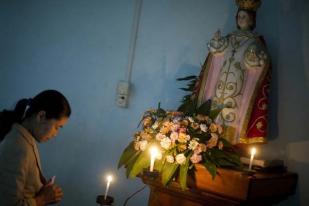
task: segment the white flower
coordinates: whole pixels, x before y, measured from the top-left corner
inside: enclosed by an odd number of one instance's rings
[[[168,137],[166,137],[163,139],[162,140],[160,143],[161,147],[167,150],[170,148],[172,142],[171,141]]]
[[[135,141],[134,144],[134,149],[136,150],[140,150],[140,142],[139,141]]]
[[[173,119],[173,123],[178,123],[182,118],[178,116],[177,116]]]
[[[201,131],[206,132],[207,132],[207,128],[206,124],[201,124],[200,127]]]
[[[190,157],[191,162],[195,164],[200,162],[202,160],[202,156],[198,154],[194,153],[191,157],[191,159]]]
[[[157,129],[159,125],[160,124],[156,121],[152,126],[153,129]]]
[[[182,152],[180,155],[179,153],[176,157],[176,162],[179,164],[184,164],[186,160],[186,158],[184,154]]]
[[[148,142],[145,140],[143,140],[139,142],[139,146],[141,151],[144,151],[146,149]]]
[[[186,135],[186,139],[188,142],[191,138],[190,135]]]
[[[194,121],[195,120],[191,117],[188,117],[188,119],[192,124]]]
[[[178,133],[176,132],[172,132],[170,136],[171,139],[174,143],[178,138]]]
[[[198,145],[199,144],[197,140],[194,139],[190,141],[189,145],[189,149],[194,150],[195,150]]]
[[[166,161],[170,163],[174,163],[174,157],[171,155],[167,155],[166,157]]]
[[[161,134],[163,133],[158,133],[156,136],[156,140],[161,141],[165,138],[166,138],[166,135]]]

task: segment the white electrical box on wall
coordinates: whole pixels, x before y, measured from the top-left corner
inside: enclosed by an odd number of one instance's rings
[[[129,94],[130,85],[128,81],[119,81],[117,87],[117,93],[116,102],[117,106],[122,107],[126,107],[128,106],[128,102]]]

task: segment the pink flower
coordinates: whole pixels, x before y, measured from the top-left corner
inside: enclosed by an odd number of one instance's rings
[[[173,124],[171,127],[171,130],[174,132],[178,131],[178,130],[180,127],[180,125],[176,123],[177,124]]]
[[[203,152],[206,152],[207,148],[205,144],[201,143],[200,144],[199,143],[195,149],[194,148],[194,153],[197,154],[199,154]]]
[[[196,164],[197,163],[201,162],[202,160],[202,156],[194,153],[191,157],[190,159],[192,163]]]
[[[179,133],[186,133],[186,128],[183,128],[183,127],[179,129]]]
[[[166,136],[160,133],[159,132],[156,136],[156,140],[161,141],[165,138],[166,138]]]
[[[207,145],[208,148],[212,148],[216,146],[218,141],[218,135],[215,133],[211,133],[211,137],[208,142]]]
[[[221,134],[223,133],[223,129],[221,125],[217,125],[218,129],[218,133]]]

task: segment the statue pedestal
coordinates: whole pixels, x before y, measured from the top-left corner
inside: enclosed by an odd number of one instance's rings
[[[188,178],[188,190],[182,191],[179,184],[174,181],[168,187],[164,187],[161,183],[160,177],[155,178],[144,175],[141,176],[143,182],[151,188],[148,206],[169,206],[173,205],[178,206],[201,206],[205,205],[210,206],[224,206],[247,205],[262,205],[260,206],[271,205],[282,200],[293,194],[295,190],[297,182],[297,174],[288,172],[284,173],[255,173],[252,175],[233,170],[222,169],[218,169],[218,174],[213,181],[212,178],[206,169],[201,165],[196,165],[195,180]]]

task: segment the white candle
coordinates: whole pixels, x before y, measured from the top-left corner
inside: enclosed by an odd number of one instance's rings
[[[253,147],[251,150],[251,154],[249,166],[249,170],[253,169],[252,168],[252,165],[254,157],[256,153],[256,148]]]
[[[151,157],[150,166],[150,172],[154,172],[153,171],[155,160],[158,154],[158,150],[157,147],[154,146],[150,148]]]
[[[113,179],[111,175],[109,175],[106,177],[107,183],[104,197],[105,201],[106,200],[108,192],[110,185],[110,184],[112,180]]]

